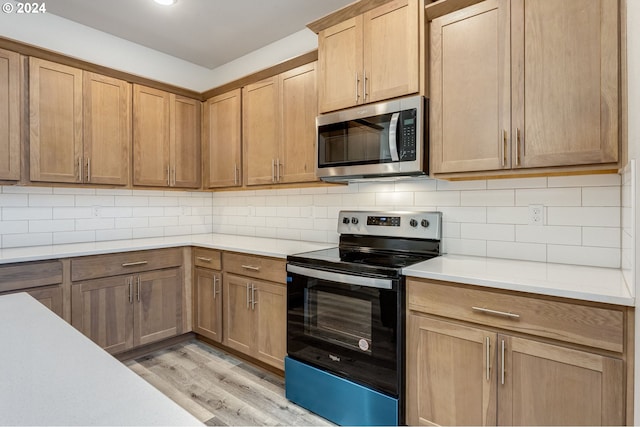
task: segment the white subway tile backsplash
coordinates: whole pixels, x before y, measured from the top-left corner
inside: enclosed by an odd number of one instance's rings
[[[132,239],[132,229],[117,229],[115,230],[96,230],[95,233],[96,237],[96,241],[104,241],[126,239]]]
[[[75,200],[75,207],[89,206],[87,207],[96,206],[107,207],[115,205],[115,196],[107,196],[103,195],[99,196],[89,195],[90,196],[76,197]]]
[[[390,192],[395,192],[395,183],[391,182],[374,182],[366,183],[357,183],[359,192],[377,193]],[[351,184],[348,186],[351,187]]]
[[[99,210],[99,216],[107,218],[117,218],[132,217],[133,213],[133,209],[130,207],[100,207]]]
[[[620,207],[550,207],[546,209],[547,225],[568,225],[585,226],[608,227],[620,227]]]
[[[487,223],[506,224],[529,224],[529,219],[528,217],[529,213],[528,207],[487,207]]]
[[[149,226],[152,227],[161,227],[174,226],[178,225],[178,217],[176,216],[173,216],[169,217],[150,217],[149,220]]]
[[[522,178],[500,179],[496,179],[487,181],[487,189],[504,189],[539,188],[547,188],[547,177],[533,177],[531,178]]]
[[[75,220],[30,220],[29,223],[29,233],[57,232],[70,231],[75,231]]]
[[[276,231],[276,238],[282,239],[297,240],[301,240],[301,234],[300,230],[296,230],[287,228],[277,228]]]
[[[133,217],[129,218],[115,218],[115,229],[126,229],[141,228],[145,228],[149,226],[149,219],[146,217]]]
[[[113,229],[115,226],[115,220],[112,218],[93,218],[91,219],[79,219],[75,221],[77,231],[96,230]]]
[[[490,257],[511,259],[535,261],[543,262],[547,261],[547,245],[543,244],[530,243],[510,242],[487,241],[487,256]]]
[[[96,242],[96,231],[73,231],[71,232],[53,232],[53,244],[62,244],[77,243]]]
[[[132,228],[132,238],[136,239],[139,238],[147,238],[160,237],[164,236],[164,227],[148,227],[146,228]]]
[[[548,251],[547,261],[555,263],[572,264],[592,266],[616,268],[620,267],[620,248],[608,248],[580,246],[547,245]]]
[[[457,239],[452,238],[443,240],[443,253],[474,256],[479,256],[483,257],[487,256],[487,242],[484,240],[479,240]]]
[[[4,186],[2,192],[6,194],[53,194],[53,189],[49,187],[35,187],[13,186]]]
[[[552,244],[573,245],[582,245],[582,228],[569,226],[545,226],[523,225],[516,225],[516,241],[520,242]]]
[[[191,226],[189,225],[180,225],[176,226],[170,226],[164,227],[164,235],[166,236],[189,235],[192,233],[191,230]]]
[[[2,208],[2,221],[23,220],[40,220],[53,219],[53,208],[39,207],[17,208],[11,207]]]
[[[93,217],[93,212],[92,208],[86,207],[77,207],[73,208],[53,208],[53,219],[76,219],[89,218]]]
[[[484,191],[461,191],[461,206],[514,206],[515,200],[515,190],[488,190]]]
[[[436,185],[438,191],[466,190],[487,190],[487,181],[483,180],[456,181],[455,181],[437,180]]]
[[[583,246],[609,247],[610,248],[621,248],[621,240],[622,234],[620,228],[614,227],[582,227],[582,242]]]
[[[115,206],[149,206],[149,197],[135,196],[115,196]]]
[[[415,192],[415,206],[460,206],[461,195],[459,191],[431,191],[427,192]]]
[[[5,207],[27,207],[29,202],[28,195],[24,194],[0,194],[0,208]]]
[[[620,187],[586,187],[582,189],[582,206],[621,206],[621,191]]]
[[[414,180],[400,181],[395,183],[395,191],[406,192],[412,192],[437,191],[437,183],[441,181],[439,181],[432,179],[422,179],[418,180]]]
[[[537,205],[552,206],[581,206],[581,190],[578,188],[567,188],[557,189],[520,189],[516,190],[516,205],[519,206]]]
[[[466,239],[486,240],[515,241],[515,226],[510,224],[484,224],[462,223],[460,232],[461,238]]]
[[[375,205],[379,207],[411,206],[415,205],[414,204],[414,192],[392,192],[390,193],[377,193],[375,199]]]
[[[5,248],[32,246],[51,245],[53,242],[53,233],[29,233],[27,234],[7,234],[2,236],[2,247]]]
[[[578,187],[601,186],[621,186],[621,177],[617,174],[596,174],[594,175],[583,175],[567,176],[549,177],[547,187]]]
[[[466,207],[442,207],[437,210],[442,212],[443,217],[445,221],[465,223],[467,222],[476,223],[487,223],[487,208],[482,207],[478,208]]]
[[[179,204],[179,201],[178,197],[174,195],[170,197],[148,197],[148,204],[143,204],[141,200],[140,201],[141,204],[136,205],[138,206],[146,206],[144,205],[152,206],[178,206],[183,203],[182,198]],[[188,200],[187,198],[183,200]]]
[[[0,221],[0,236],[7,234],[12,234],[29,233],[29,221]]]

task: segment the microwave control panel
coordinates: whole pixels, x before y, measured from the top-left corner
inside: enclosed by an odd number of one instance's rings
[[[416,159],[416,155],[417,133],[416,129],[417,125],[416,120],[416,109],[412,109],[410,110],[405,110],[401,112],[400,120],[401,126],[401,142],[399,150],[399,157],[401,161],[411,161]]]

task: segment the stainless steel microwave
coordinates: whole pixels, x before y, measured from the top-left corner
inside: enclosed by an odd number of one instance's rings
[[[347,181],[351,179],[424,175],[428,173],[428,164],[426,135],[428,135],[428,100],[421,96],[413,96],[359,107],[318,116],[316,120],[317,142],[316,175],[324,181]]]

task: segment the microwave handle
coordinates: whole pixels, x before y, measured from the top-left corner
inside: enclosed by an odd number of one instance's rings
[[[396,111],[392,116],[390,123],[389,132],[389,148],[392,161],[399,161],[398,149],[397,140],[397,127],[400,113]]]

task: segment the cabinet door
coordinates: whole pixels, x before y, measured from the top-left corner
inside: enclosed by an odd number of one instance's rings
[[[82,181],[82,70],[32,57],[29,57],[30,146],[30,177],[32,181],[40,181],[74,183]]]
[[[488,0],[433,20],[431,24],[431,71],[430,130],[431,162],[435,173],[492,170],[510,167],[508,144],[510,131],[510,83],[509,0]]]
[[[291,70],[280,75],[280,85],[282,113],[281,122],[281,151],[280,156],[281,182],[301,182],[318,180],[315,175],[316,141],[315,119],[317,115],[316,65],[315,62]]]
[[[125,185],[129,183],[130,168],[131,132],[131,85],[124,81],[84,71],[83,85],[84,101],[83,121],[84,129],[84,181],[97,184]]]
[[[360,15],[321,31],[318,35],[318,85],[319,111],[323,113],[353,106],[362,102],[363,69],[362,20],[362,15]]]
[[[38,288],[27,290],[28,293],[60,317],[63,318],[63,296],[62,285],[57,286]]]
[[[364,79],[364,88],[363,101],[368,103],[419,92],[419,9],[418,0],[395,0],[369,11],[363,15]]]
[[[243,141],[244,171],[247,185],[272,184],[276,179],[276,163],[279,153],[279,139],[280,119],[278,78],[274,77],[251,85],[245,86],[243,90]]]
[[[254,326],[256,335],[254,356],[258,359],[263,361],[280,369],[284,369],[284,357],[286,354],[286,318],[287,304],[286,285],[259,281],[253,281],[254,289],[252,297],[253,301],[252,308],[255,317],[254,322]]]
[[[618,0],[565,0],[558,2],[542,0],[514,0],[512,4],[513,112],[514,127],[512,136],[518,146],[514,153],[515,166],[538,167],[606,163],[618,162],[618,109],[619,69]]]
[[[133,347],[133,292],[132,285],[133,277],[129,275],[90,280],[72,284],[72,305],[71,322],[73,326],[97,344],[110,353],[116,353],[124,351]]]
[[[496,345],[496,333],[410,314],[408,318],[407,353],[407,425],[496,425],[496,382],[495,377]]]
[[[136,346],[143,345],[177,335],[182,332],[182,268],[173,268],[164,270],[152,271],[139,274],[136,278],[135,306],[133,323],[134,329],[134,342]]]
[[[204,130],[203,155],[205,171],[205,188],[227,187],[240,186],[242,182],[241,157],[241,125],[241,88],[228,93],[214,97],[206,101],[204,115]]]
[[[502,372],[499,373],[498,425],[623,425],[625,421],[624,416],[624,381],[622,360],[581,351],[542,343],[531,340],[499,335],[498,340],[499,347],[505,346],[504,357],[504,381],[502,381]]]
[[[20,54],[0,49],[0,180],[20,180],[20,156],[21,126],[20,109],[21,103],[20,96],[21,92],[20,65]]]
[[[170,119],[172,139],[171,147],[172,171],[171,185],[175,187],[188,188],[199,188],[201,180],[200,129],[201,102],[193,99],[178,96],[171,94],[171,101],[172,110]]]
[[[223,301],[221,274],[220,272],[196,267],[195,271],[194,290],[194,332],[200,334],[217,342],[222,342],[222,299]]]
[[[166,92],[134,84],[133,91],[133,185],[167,187],[170,183],[170,95]]]
[[[229,347],[247,354],[251,354],[251,351],[254,346],[253,340],[255,335],[253,332],[254,325],[253,320],[254,317],[250,307],[250,279],[225,273],[223,278],[224,310],[224,326],[223,343]]]

